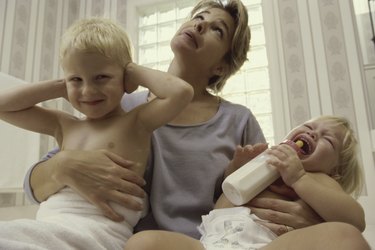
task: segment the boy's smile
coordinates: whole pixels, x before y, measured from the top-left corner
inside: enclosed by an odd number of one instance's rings
[[[67,85],[68,97],[74,108],[86,115],[88,119],[96,119],[104,117],[114,112],[121,111],[120,103],[124,90],[123,77],[124,79],[124,69],[120,66],[99,53],[91,53],[74,49],[66,55],[66,56],[62,64],[64,71]]]

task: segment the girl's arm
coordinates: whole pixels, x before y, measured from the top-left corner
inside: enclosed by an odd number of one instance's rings
[[[273,156],[267,162],[277,168],[285,184],[293,188],[299,197],[304,201],[317,213],[326,221],[336,221],[345,222],[356,226],[359,230],[363,231],[365,227],[364,213],[363,209],[357,201],[348,194],[344,192],[340,185],[333,179],[326,174],[322,173],[307,173],[304,169],[295,151],[290,147],[286,145],[279,145],[271,148],[269,154]]]
[[[0,94],[0,119],[19,127],[28,130],[53,136],[57,136],[57,131],[59,128],[58,113],[35,105],[39,103],[48,100],[66,96],[66,91],[65,82],[62,80],[52,80],[54,81],[49,81],[27,84],[4,90]]]
[[[326,174],[318,173],[307,173],[291,185],[291,186],[299,196],[308,204],[326,221],[339,221],[348,223],[353,225],[363,232],[365,228],[365,220],[363,208],[361,206],[355,199],[348,194],[344,192],[340,185],[333,179]]]
[[[194,94],[193,89],[188,83],[181,79],[168,73],[144,67],[133,63],[129,63],[126,69],[125,76],[125,86],[128,84],[136,84],[149,89],[156,97],[151,101],[138,107],[138,116],[140,123],[144,125],[147,130],[151,132],[157,128],[167,123],[172,120],[189,104],[192,99]]]

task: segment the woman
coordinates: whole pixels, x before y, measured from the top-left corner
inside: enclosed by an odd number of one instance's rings
[[[169,124],[154,132],[152,150],[148,172],[145,177],[147,184],[146,188],[150,199],[150,213],[138,225],[137,231],[148,229],[161,229],[180,232],[196,238],[200,237],[197,227],[200,223],[202,215],[208,213],[221,193],[221,185],[228,165],[237,145],[252,145],[265,142],[263,134],[256,119],[248,109],[242,106],[230,103],[211,93],[222,88],[228,78],[240,68],[244,62],[249,48],[250,34],[248,23],[247,10],[239,0],[231,0],[224,4],[213,0],[203,0],[192,10],[191,19],[182,25],[171,41],[171,49],[175,54],[167,72],[181,78],[192,85],[195,94],[190,104]],[[49,160],[38,164],[35,168],[30,170],[30,176],[26,177],[25,188],[29,186],[29,180],[36,200],[42,201],[65,186],[69,186],[103,211],[105,215],[115,220],[123,219],[107,204],[112,201],[133,209],[141,209],[140,205],[128,195],[144,196],[142,188],[143,180],[131,170],[134,164],[104,150],[98,151],[61,151]],[[321,219],[303,202],[275,202],[269,199],[259,199],[252,202],[254,212],[263,219],[274,219],[268,226],[279,234],[284,233],[285,225],[296,228],[317,223]],[[127,110],[140,104],[153,99],[152,93],[141,92],[127,96],[123,105]]]

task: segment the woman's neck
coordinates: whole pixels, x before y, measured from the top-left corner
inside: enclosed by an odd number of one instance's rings
[[[191,66],[187,66],[183,67],[174,61],[173,60],[168,69],[168,73],[169,73],[182,79],[190,84],[194,89],[194,95],[193,102],[197,100],[203,101],[203,100],[212,98],[212,96],[207,90],[208,80],[209,76],[202,76],[202,72],[196,70]]]
[[[194,89],[194,95],[193,99],[190,103],[170,124],[181,125],[189,125],[202,123],[207,121],[211,119],[218,111],[220,104],[220,98],[216,96],[209,93],[206,88],[208,84],[208,77],[196,77],[201,74],[197,70],[178,67],[172,63],[168,70],[168,74],[169,73],[175,76],[179,77],[189,83]],[[151,100],[155,97],[151,92],[147,100]]]
[[[193,76],[198,75],[191,71],[173,70],[170,68],[168,72],[176,76],[181,78],[190,84],[194,89],[194,95],[193,99],[185,109],[176,117],[168,124],[181,125],[189,125],[198,124],[206,122],[214,117],[218,111],[220,106],[220,98],[216,96],[209,93],[206,88],[208,80],[204,80]],[[150,94],[148,100],[151,100],[156,97],[151,93]]]

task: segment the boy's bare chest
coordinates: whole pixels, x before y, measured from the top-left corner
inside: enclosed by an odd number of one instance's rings
[[[108,119],[101,121],[73,121],[64,126],[63,135],[62,148],[66,150],[85,150],[106,149],[125,157],[128,155],[133,154],[138,150],[147,146],[150,139],[148,135],[142,130],[136,127],[136,125],[132,119],[126,119],[121,117],[119,118]]]

